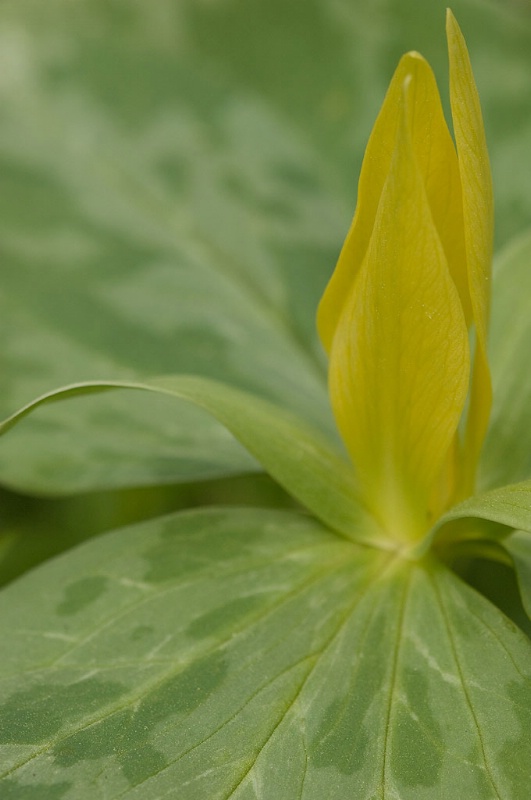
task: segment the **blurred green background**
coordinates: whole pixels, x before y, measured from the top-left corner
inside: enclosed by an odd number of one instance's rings
[[[366,141],[398,58],[408,49],[420,50],[432,64],[448,109],[444,0],[46,0],[3,0],[0,11],[0,413],[4,416],[42,392],[71,381],[110,378],[123,379],[175,372],[194,372],[224,380],[282,404],[323,429],[334,431],[326,396],[325,363],[314,332],[315,306],[332,270],[355,206],[357,178]],[[73,401],[41,412],[0,441],[1,518],[0,580],[6,582],[33,565],[93,534],[170,510],[208,503],[287,505],[291,502],[219,426],[194,410],[163,399],[117,396]],[[495,183],[497,250],[528,227],[531,219],[531,3],[527,0],[456,0],[452,6],[467,40],[482,101]]]

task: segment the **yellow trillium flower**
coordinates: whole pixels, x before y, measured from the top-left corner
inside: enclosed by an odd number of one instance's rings
[[[452,13],[447,11],[447,34],[450,69],[450,95],[455,146],[445,121],[436,82],[428,62],[416,52],[407,53],[398,64],[368,143],[360,175],[356,211],[336,268],[318,310],[318,331],[329,358],[329,391],[337,425],[354,464],[362,496],[387,537],[399,544],[417,542],[446,508],[474,491],[476,468],[490,413],[491,388],[487,349],[493,222],[492,186],[481,111],[465,41]]]

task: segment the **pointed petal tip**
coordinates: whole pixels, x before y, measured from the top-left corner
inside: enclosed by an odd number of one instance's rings
[[[455,16],[449,6],[446,10],[446,33],[448,38],[451,36],[458,36],[462,38],[463,34]]]

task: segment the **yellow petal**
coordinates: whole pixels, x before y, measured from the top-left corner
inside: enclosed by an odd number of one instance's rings
[[[419,538],[429,525],[430,497],[458,425],[468,389],[469,371],[468,333],[461,302],[432,215],[423,174],[413,148],[412,122],[422,111],[414,107],[419,98],[416,71],[405,81],[398,103],[398,129],[385,183],[380,197],[370,239],[357,279],[347,293],[333,337],[330,353],[330,396],[338,426],[354,463],[368,503],[391,537],[402,542]]]
[[[360,268],[370,240],[381,194],[390,168],[400,114],[404,79],[410,74],[412,81],[410,111],[410,122],[412,145],[425,185],[429,206],[468,320],[470,316],[469,293],[465,251],[459,169],[454,146],[444,117],[434,76],[428,64],[418,53],[412,52],[402,58],[393,77],[368,143],[359,180],[357,209],[334,273],[320,303],[317,321],[319,333],[325,350],[329,353],[343,303]]]
[[[493,229],[493,202],[491,174],[480,105],[466,44],[453,14],[447,10],[447,33],[450,69],[450,98],[462,189],[462,199],[469,286],[472,312],[476,333],[476,349],[465,435],[462,487],[463,495],[473,491],[475,469],[488,423],[492,398],[490,374],[487,357],[487,331],[489,314]]]

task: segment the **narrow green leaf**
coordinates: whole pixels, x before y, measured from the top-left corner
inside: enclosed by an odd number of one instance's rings
[[[493,490],[470,498],[455,507],[442,517],[418,548],[417,556],[426,551],[433,545],[447,557],[478,557],[501,562],[515,568],[522,603],[528,614],[531,608],[531,480]]]
[[[525,481],[520,483],[492,490],[472,497],[457,505],[444,515],[430,533],[424,545],[433,538],[444,534],[446,524],[456,521],[470,519],[486,520],[508,527],[504,529],[490,528],[493,538],[501,539],[509,533],[509,529],[520,528],[531,532],[531,481]]]
[[[504,539],[503,545],[510,555],[513,562],[517,577],[522,603],[530,619],[531,619],[531,535],[529,531],[516,530]]]
[[[230,431],[238,440],[284,488],[328,526],[351,539],[385,547],[390,545],[382,537],[373,519],[357,499],[354,472],[349,463],[317,432],[293,417],[286,411],[258,398],[207,379],[190,376],[169,376],[144,383],[114,382],[76,384],[45,395],[26,406],[0,425],[0,434],[4,433],[39,406],[82,395],[107,392],[119,389],[141,390],[186,400],[205,410]]]
[[[75,403],[47,407],[20,426],[15,435],[4,439],[0,448],[0,477],[4,486],[31,494],[69,495],[81,492],[180,483],[257,472],[262,468],[213,418],[189,404],[166,396],[138,392],[134,394],[114,393],[102,395],[79,396]]]
[[[528,640],[491,605],[438,564],[410,564],[342,540],[308,519],[292,513],[220,509],[175,515],[105,535],[33,571],[0,594],[0,630],[5,654],[0,663],[0,740],[2,744],[1,797],[52,800],[157,800],[176,796],[188,800],[343,800],[351,796],[362,800],[462,798],[527,800],[531,733],[531,648]]]

